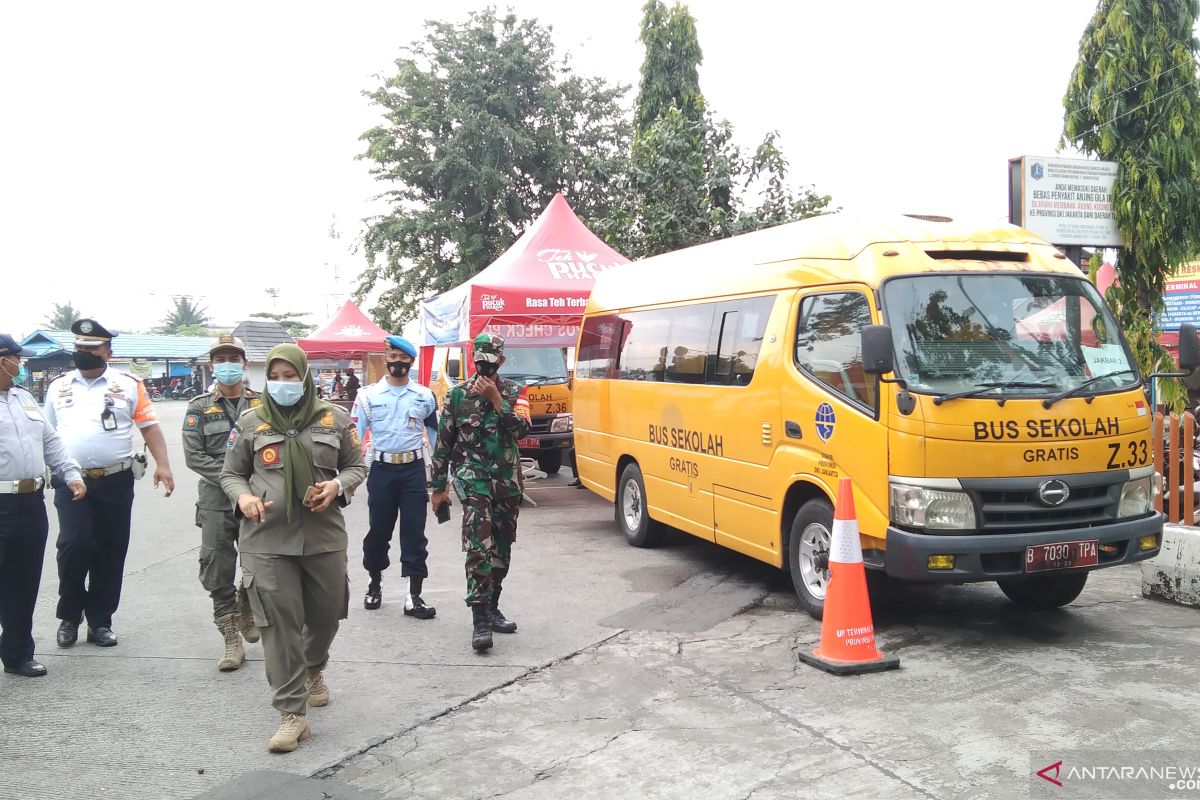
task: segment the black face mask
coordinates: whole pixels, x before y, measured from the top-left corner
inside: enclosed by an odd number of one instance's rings
[[[387,363],[387,367],[391,375],[396,378],[402,378],[408,375],[412,365],[409,363],[395,361]]]
[[[75,367],[80,370],[85,371],[95,370],[104,368],[107,363],[104,359],[90,352],[81,350],[76,350],[73,354],[73,359]]]
[[[490,362],[475,362],[476,373],[486,377],[493,377],[498,371],[498,365]]]

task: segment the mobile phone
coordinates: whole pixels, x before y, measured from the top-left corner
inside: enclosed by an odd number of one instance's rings
[[[320,492],[315,485],[308,487],[302,502],[305,507],[312,507],[315,503],[316,499]]]
[[[446,501],[436,509],[435,513],[438,523],[441,524],[448,522],[450,519],[450,499],[447,497]]]

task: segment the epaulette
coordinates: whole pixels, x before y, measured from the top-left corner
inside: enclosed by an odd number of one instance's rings
[[[130,371],[117,368],[113,368],[114,371],[123,376],[128,377],[134,380],[139,383],[143,383],[144,379],[141,377]]]
[[[243,418],[252,413],[257,413],[259,407],[251,407],[244,410],[239,416],[239,420]]]

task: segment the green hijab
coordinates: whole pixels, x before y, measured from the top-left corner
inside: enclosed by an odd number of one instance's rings
[[[291,407],[279,405],[271,396],[269,391],[265,392],[257,415],[277,432],[285,435],[283,461],[286,492],[286,511],[290,523],[295,505],[302,500],[305,493],[316,481],[312,454],[297,434],[288,435],[289,430],[299,432],[313,424],[323,415],[332,409],[332,405],[317,397],[315,386],[310,377],[307,358],[303,350],[294,344],[280,344],[271,349],[267,359],[267,371],[269,375],[272,363],[279,359],[291,365],[301,377],[304,393],[300,401]]]

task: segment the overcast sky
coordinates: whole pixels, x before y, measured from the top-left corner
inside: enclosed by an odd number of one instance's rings
[[[346,295],[364,264],[350,249],[381,187],[368,176],[357,137],[378,118],[361,94],[392,68],[402,46],[422,36],[424,18],[462,20],[479,2],[348,2],[334,4],[263,2],[250,3],[76,2],[7,4],[0,30],[0,263],[6,279],[0,331],[23,335],[39,327],[55,302],[69,302],[113,329],[146,330],[162,319],[174,295],[191,295],[209,308],[215,323],[231,325],[254,311],[273,310],[265,289],[280,288],[279,311],[313,311],[312,322],[323,322]],[[811,183],[845,209],[937,213],[995,221],[1007,217],[1007,158],[1023,154],[1054,155],[1062,124],[1062,98],[1094,0],[1010,0],[1004,3],[860,0],[852,3],[700,0],[690,3],[704,55],[700,81],[710,108],[732,121],[743,144],[754,145],[768,130],[778,130],[796,182]],[[643,53],[637,40],[641,0],[607,0],[601,6],[557,0],[515,0],[513,10],[553,26],[560,53],[571,53],[577,71],[635,85]],[[335,217],[340,240],[328,237]]]

